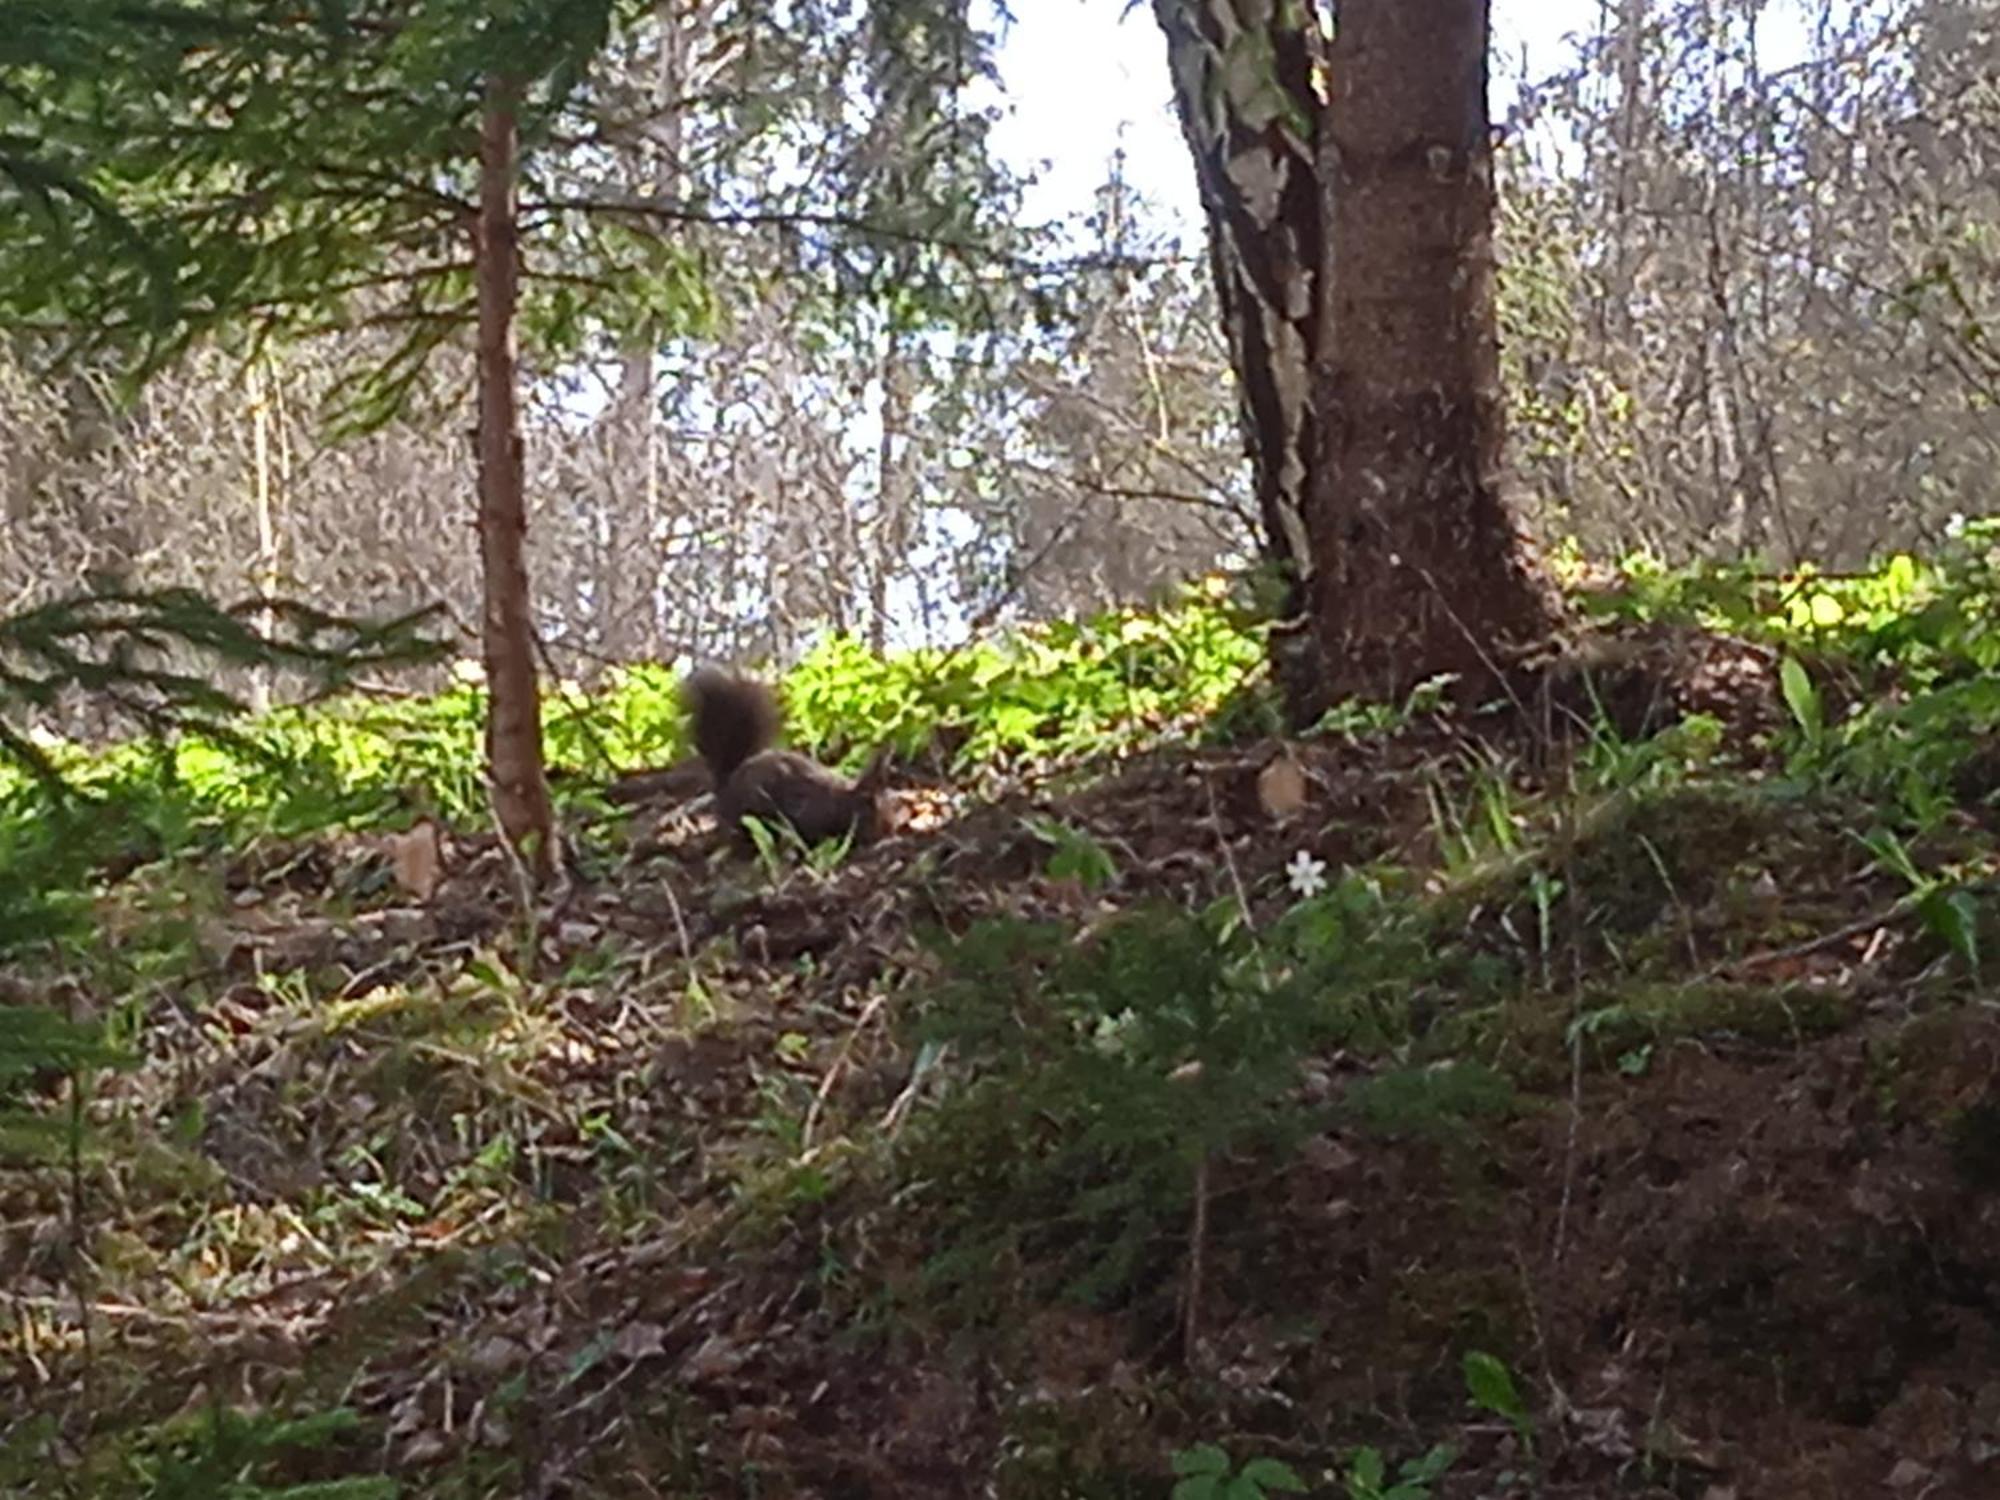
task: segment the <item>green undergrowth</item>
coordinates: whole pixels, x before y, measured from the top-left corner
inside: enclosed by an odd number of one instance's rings
[[[1853,573],[1829,573],[1809,565],[1778,574],[1754,562],[1702,563],[1671,569],[1643,552],[1621,560],[1613,583],[1594,586],[1578,597],[1588,612],[1604,618],[1689,621],[1710,629],[1794,651],[1807,651],[1854,667],[1891,668],[1904,677],[1920,681],[2000,666],[2000,630],[1990,606],[2000,591],[2000,517],[1961,522],[1930,558],[1900,552]]]
[[[1784,697],[1792,719],[1788,770],[1817,784],[1888,805],[1901,827],[1931,830],[1964,804],[1986,806],[2000,789],[2000,756],[1992,749],[2000,718],[2000,517],[1962,522],[1928,559],[1901,553],[1853,574],[1830,575],[1809,567],[1778,576],[1744,563],[1669,569],[1641,555],[1621,564],[1616,584],[1577,595],[1585,613],[1611,622],[1690,622],[1770,647],[1781,653]]]
[[[0,769],[0,863],[12,888],[0,909],[0,949],[63,912],[92,871],[233,848],[256,836],[299,837],[337,828],[397,826],[424,810],[469,827],[488,821],[480,764],[482,688],[465,679],[434,695],[398,701],[350,696],[240,720],[228,741],[189,732],[166,744],[143,739],[101,751],[37,742],[82,796],[69,806],[19,768]],[[1859,575],[1774,577],[1745,566],[1666,569],[1640,555],[1620,564],[1616,585],[1575,595],[1584,614],[1621,621],[1684,620],[1770,644],[1798,659],[1815,693],[1794,708],[1820,719],[1800,726],[1800,761],[1820,779],[1899,799],[1907,822],[1934,822],[1966,794],[2000,789],[2000,759],[1988,748],[2000,721],[2000,635],[1993,521],[1968,522],[1933,560],[1898,555]],[[1267,698],[1249,689],[1261,661],[1261,632],[1219,584],[1204,584],[1161,611],[1116,611],[944,649],[873,656],[850,637],[828,637],[784,678],[793,741],[832,759],[857,762],[880,744],[935,758],[950,773],[1095,757],[1177,732],[1229,733],[1275,726]],[[546,707],[547,745],[559,796],[574,804],[619,767],[667,762],[687,751],[672,670],[644,665],[617,672],[592,693],[554,684]]]
[[[60,743],[41,747],[75,793],[61,798],[21,769],[0,770],[0,868],[7,876],[0,912],[0,954],[85,917],[84,891],[98,872],[230,850],[258,837],[295,838],[337,829],[402,826],[423,811],[471,828],[488,822],[480,756],[483,689],[470,677],[433,696],[400,700],[348,697],[249,718],[226,742],[194,733],[94,752]],[[1215,589],[1201,589],[1165,610],[1111,612],[1083,622],[1059,622],[950,651],[928,649],[875,658],[848,637],[828,638],[783,679],[792,742],[835,759],[857,759],[883,743],[911,754],[931,748],[954,770],[1095,754],[1208,728],[1217,711],[1239,702],[1260,656],[1257,631]],[[546,748],[559,798],[573,809],[620,768],[669,762],[688,752],[675,672],[644,664],[617,672],[595,693],[556,684],[545,710]]]
[[[423,809],[480,824],[477,685],[400,703],[346,701],[250,722],[260,754],[192,737],[65,762],[97,803],[68,822],[27,782],[0,800],[0,849],[15,967],[46,953],[96,1008],[0,1032],[0,1148],[53,1184],[119,1156],[119,1204],[179,1198],[188,1229],[125,1255],[132,1284],[223,1285],[285,1245],[287,1272],[386,1267],[430,1229],[501,1239],[557,1262],[611,1241],[673,1235],[679,1255],[803,1257],[801,1305],[850,1348],[983,1349],[1032,1376],[1052,1307],[1114,1320],[1124,1349],[1168,1351],[1209,1305],[1258,1315],[1348,1367],[1411,1370],[1424,1421],[1452,1419],[1476,1350],[1523,1362],[1533,1335],[1516,1268],[1436,1250],[1492,1240],[1522,1182],[1522,1144],[1584,1092],[1617,1099],[1685,1055],[1792,1049],[1867,1022],[1884,985],[1911,1019],[1872,1052],[1879,1095],[1909,1110],[1931,1020],[1976,995],[1996,943],[1992,815],[1977,774],[1995,706],[1983,700],[1985,564],[1969,527],[1959,561],[1786,591],[1744,572],[1626,569],[1623,593],[1588,605],[1633,619],[1710,620],[1777,647],[1783,703],[1768,740],[1733,743],[1719,720],[1691,719],[1642,742],[1599,728],[1552,774],[1523,747],[1451,750],[1384,769],[1367,794],[1414,808],[1422,829],[1366,863],[1338,864],[1309,820],[1250,827],[1242,869],[1208,871],[1199,902],[1147,881],[1122,842],[1053,815],[1030,828],[1041,859],[1017,907],[999,877],[894,960],[873,996],[833,995],[812,964],[748,966],[745,943],[639,948],[608,932],[529,979],[506,942],[440,951],[337,990],[306,970],[255,974],[258,1004],[210,1017],[194,932],[225,898],[212,861],[337,828],[391,826]],[[1113,614],[950,652],[875,659],[844,640],[825,643],[785,680],[796,741],[838,760],[886,742],[968,777],[990,768],[1041,771],[1166,738],[1263,732],[1256,631],[1206,593],[1165,612]],[[1003,1406],[1004,1494],[1165,1493],[1171,1450],[1205,1455],[1184,1482],[1278,1473],[1248,1444],[1260,1430],[1161,1356],[1077,1402]],[[107,1421],[100,1457],[165,1493],[225,1471],[243,1494],[372,1470],[331,1386],[257,1413]],[[669,761],[684,749],[673,673],[645,667],[589,698],[552,697],[549,747],[572,815],[613,767]],[[196,1015],[212,1077],[180,1087],[152,1070],[158,1112],[99,1130],[48,1105],[148,1053],[150,1017]],[[1420,1475],[1430,1439],[1312,1398],[1313,1422],[1287,1437],[1353,1494],[1387,1493],[1391,1471]],[[696,1396],[655,1424],[663,1492],[750,1493]],[[1967,1176],[2000,1175],[1994,1107],[1969,1094],[1934,1124]],[[1311,745],[1339,775],[1338,751],[1430,712],[1422,703],[1335,714]],[[235,1077],[237,1046],[259,1082],[215,1094],[253,1122],[223,1172],[196,1167],[233,1122],[201,1117],[203,1090]],[[511,1451],[465,1456],[430,1493],[518,1493]],[[1874,921],[1896,938],[1876,955],[1827,938]],[[117,939],[97,939],[105,888],[148,862],[120,891]],[[318,915],[370,899],[313,883]],[[1320,1213],[1334,1197],[1353,1201],[1338,1234]],[[532,1398],[496,1383],[493,1410]],[[381,1327],[365,1360],[398,1355]],[[1507,1413],[1532,1451],[1532,1413]]]
[[[1691,974],[1684,937],[1706,954],[1759,951],[1784,936],[1749,889],[1766,867],[1826,851],[1738,792],[1675,788],[1638,794],[1625,812],[1580,836],[1546,822],[1521,834],[1533,847],[1502,876],[1474,864],[1443,880],[1393,866],[1356,870],[1253,927],[1229,898],[1201,912],[1156,904],[1127,910],[1081,934],[1067,923],[997,919],[938,945],[942,979],[912,1015],[911,1050],[954,1059],[964,1075],[939,1108],[923,1117],[901,1175],[923,1186],[904,1201],[936,1216],[920,1296],[980,1322],[1005,1323],[1021,1294],[1117,1304],[1146,1288],[1172,1284],[1203,1163],[1276,1158],[1305,1135],[1335,1127],[1373,1138],[1477,1150],[1482,1127],[1515,1111],[1520,1089],[1557,1088],[1574,1065],[1596,1074],[1637,1076],[1655,1049],[1678,1041],[1798,1044],[1850,1023],[1857,1003],[1846,991]],[[1324,1058],[1339,1055],[1361,1071],[1338,1090],[1313,1082]],[[1708,868],[1716,826],[1731,833],[1737,863]],[[1818,897],[1842,918],[1840,869],[1829,867]],[[1678,904],[1693,932],[1670,920]]]
[[[119,1441],[100,1446],[68,1478],[71,1494],[142,1496],[147,1500],[392,1500],[408,1492],[388,1477],[353,1473],[374,1466],[361,1440],[365,1424],[348,1408],[328,1407],[293,1416],[235,1409],[213,1402],[166,1420],[137,1427]],[[0,1474],[24,1486],[38,1475],[32,1466],[10,1476],[7,1452],[0,1450]],[[15,1444],[21,1452],[32,1452],[32,1434],[21,1434]],[[329,1477],[304,1478],[317,1472]]]
[[[1857,799],[1853,782],[1796,762],[1805,731],[1796,725],[1754,767],[1698,734],[1586,752],[1559,788],[1537,788],[1488,759],[1436,768],[1431,806],[1437,863],[1422,868],[1386,862],[1303,882],[1286,866],[1202,909],[1143,903],[1088,923],[999,919],[935,943],[940,979],[908,1013],[910,1051],[953,1073],[955,1084],[913,1127],[887,1185],[931,1249],[899,1287],[895,1317],[1007,1331],[1047,1299],[1121,1310],[1156,1328],[1171,1326],[1199,1223],[1240,1264],[1280,1257],[1287,1218],[1258,1200],[1301,1141],[1327,1132],[1429,1152],[1456,1183],[1448,1207],[1474,1235],[1493,1204],[1480,1173],[1500,1148],[1497,1128],[1559,1106],[1581,1077],[1633,1088],[1677,1049],[1796,1049],[1858,1023],[1873,989],[1851,982],[1854,948],[1817,940],[1872,912],[1901,936],[1889,973],[1918,1012],[1975,998],[1996,912],[1981,883],[1993,842],[1976,828],[1903,839],[1904,803]],[[1279,1314],[1298,1289],[1253,1278],[1230,1292]],[[1489,1333],[1512,1315],[1467,1304],[1470,1325]],[[1049,861],[1107,869],[1060,844]],[[1823,983],[1798,963],[1824,957]],[[1326,1059],[1341,1058],[1346,1076],[1330,1081]]]

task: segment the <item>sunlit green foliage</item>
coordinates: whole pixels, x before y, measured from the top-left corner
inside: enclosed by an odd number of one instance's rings
[[[2000,788],[1990,749],[2000,722],[2000,518],[1964,521],[1931,558],[1896,554],[1870,570],[1830,576],[1806,568],[1778,578],[1737,564],[1668,569],[1643,556],[1624,560],[1616,586],[1580,596],[1586,609],[1610,619],[1688,621],[1775,648],[1791,746],[1786,761],[1792,775],[1894,804],[1898,820],[1916,830],[1934,826],[1965,798],[1984,799]]]
[[[877,659],[852,638],[833,637],[805,658],[786,683],[793,730],[802,743],[817,746],[893,744],[908,752],[938,742],[953,746],[957,766],[1115,750],[1174,728],[1189,729],[1224,705],[1258,666],[1263,652],[1256,631],[1206,591],[1160,612],[1112,612],[1082,621],[1059,621],[1013,636]]]
[[[2000,725],[2000,681],[1987,668],[2000,659],[2000,565],[1996,523],[1974,522],[1934,561],[1898,556],[1868,575],[1774,581],[1741,569],[1664,570],[1639,557],[1622,565],[1617,588],[1578,596],[1586,610],[1619,618],[1696,620],[1776,646],[1795,664],[1784,669],[1797,739],[1815,774],[1891,793],[1916,825],[1936,819]],[[66,821],[19,770],[0,771],[0,865],[30,877],[36,907],[63,903],[92,863],[142,861],[259,834],[300,835],[341,826],[395,825],[423,810],[474,824],[487,818],[479,749],[483,691],[473,679],[432,696],[398,701],[350,697],[234,722],[232,738],[195,733],[98,752],[37,741],[50,763],[98,803],[89,816]],[[942,756],[951,769],[1046,762],[1134,747],[1160,736],[1227,729],[1232,715],[1254,711],[1262,648],[1258,630],[1207,586],[1160,611],[1120,611],[945,648],[875,657],[850,637],[827,637],[783,681],[793,743],[853,763],[880,744]],[[675,670],[645,664],[619,672],[593,693],[555,683],[544,711],[550,756],[573,790],[600,783],[620,767],[668,762],[686,752]],[[17,921],[19,905],[0,913],[0,943]]]
[[[1747,564],[1706,563],[1673,570],[1640,553],[1620,561],[1617,586],[1582,596],[1586,609],[1610,618],[1682,620],[1793,650],[1837,656],[1856,666],[1893,667],[1921,681],[2000,665],[2000,623],[1992,607],[2000,595],[2000,518],[1965,521],[1930,559],[1899,552],[1863,572],[1829,575],[1808,567],[1776,576]]]
[[[398,826],[424,811],[470,826],[488,818],[481,750],[484,692],[472,670],[441,694],[404,700],[346,697],[230,722],[226,735],[194,731],[98,751],[38,740],[39,752],[84,800],[75,810],[20,769],[0,768],[0,865],[14,894],[0,903],[0,950],[65,910],[80,916],[80,890],[90,868],[222,848],[257,835],[298,836],[341,827]],[[847,638],[830,638],[784,681],[794,742],[825,754],[862,754],[879,743],[950,748],[959,765],[1106,751],[1194,728],[1226,698],[1243,688],[1261,656],[1255,634],[1214,598],[1202,596],[1162,613],[1118,612],[980,642],[961,651],[874,657]],[[665,763],[688,753],[676,673],[650,664],[621,671],[596,693],[556,683],[544,708],[550,764],[570,770],[565,795],[604,783],[620,767]]]

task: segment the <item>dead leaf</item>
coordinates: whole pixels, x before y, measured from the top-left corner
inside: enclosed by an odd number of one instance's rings
[[[428,818],[420,818],[406,833],[388,835],[394,879],[403,890],[418,900],[427,901],[433,897],[441,881],[443,868],[442,836],[436,823]]]
[[[494,1335],[482,1341],[471,1350],[466,1361],[467,1367],[479,1374],[491,1377],[510,1373],[526,1361],[527,1351],[516,1341],[503,1335]]]
[[[899,831],[909,833],[932,832],[944,826],[948,820],[952,809],[950,799],[943,793],[933,789],[897,789],[886,794],[894,809],[890,822]]]
[[[1645,1447],[1648,1452],[1674,1461],[1714,1472],[1723,1469],[1723,1464],[1713,1451],[1702,1446],[1689,1436],[1670,1423],[1658,1422],[1650,1425],[1645,1435]]]
[[[655,1323],[639,1321],[626,1324],[617,1334],[612,1347],[614,1353],[624,1360],[632,1362],[665,1354],[665,1337],[663,1328]]]
[[[681,1374],[690,1384],[701,1384],[722,1378],[733,1373],[742,1366],[748,1357],[747,1352],[720,1333],[712,1334],[682,1361]]]
[[[1305,808],[1308,795],[1308,783],[1303,769],[1290,753],[1280,753],[1258,774],[1257,793],[1260,805],[1268,816],[1277,821],[1283,821],[1295,816]]]
[[[1631,1437],[1627,1414],[1619,1407],[1608,1406],[1591,1408],[1571,1408],[1568,1419],[1578,1430],[1580,1445],[1588,1450],[1605,1457],[1624,1459],[1632,1457],[1637,1451]]]
[[[1300,1162],[1311,1170],[1326,1173],[1343,1173],[1352,1169],[1360,1159],[1356,1153],[1334,1137],[1322,1134],[1310,1138],[1298,1147]]]
[[[387,1430],[390,1437],[401,1438],[420,1431],[427,1424],[424,1396],[426,1381],[403,1394],[395,1403],[391,1412]]]
[[[445,1458],[451,1451],[450,1443],[441,1435],[433,1431],[426,1431],[417,1434],[404,1444],[400,1453],[399,1462],[403,1467],[418,1468],[427,1466]]]

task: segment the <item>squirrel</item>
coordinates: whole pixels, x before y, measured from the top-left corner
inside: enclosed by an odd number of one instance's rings
[[[776,695],[763,683],[706,667],[693,673],[683,685],[682,697],[691,721],[693,742],[712,779],[719,822],[741,835],[744,815],[788,824],[807,845],[849,835],[857,846],[888,831],[891,811],[882,790],[890,760],[886,749],[877,752],[859,778],[852,781],[804,755],[772,747],[782,721]]]

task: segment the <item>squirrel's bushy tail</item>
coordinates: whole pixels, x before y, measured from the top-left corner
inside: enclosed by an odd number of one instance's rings
[[[722,787],[743,763],[775,743],[780,720],[776,699],[765,685],[712,668],[702,668],[691,675],[683,685],[682,698],[691,721],[693,746],[709,769],[717,787]]]

